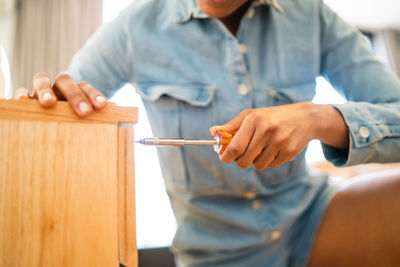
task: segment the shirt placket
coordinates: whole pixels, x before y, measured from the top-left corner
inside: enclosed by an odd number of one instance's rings
[[[228,51],[228,55],[227,59],[229,68],[231,72],[233,84],[236,86],[231,90],[235,91],[233,93],[236,97],[238,104],[240,104],[242,110],[248,108],[253,108],[253,93],[250,75],[249,74],[248,66],[246,62],[246,54],[249,53],[247,43],[246,45],[244,34],[241,34],[247,24],[246,20],[251,19],[254,14],[253,8],[251,7],[244,16],[240,24],[236,37],[227,29],[223,23],[219,21],[220,26],[222,27],[226,35],[226,42]],[[251,13],[251,16],[247,15]]]

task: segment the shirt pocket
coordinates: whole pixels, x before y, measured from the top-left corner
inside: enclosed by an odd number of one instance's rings
[[[310,102],[314,98],[316,90],[316,83],[315,79],[310,81],[304,82],[294,83],[287,85],[281,85],[275,86],[268,88],[269,97],[271,106],[275,106],[293,103],[298,102]]]
[[[152,128],[154,136],[163,137],[175,137],[193,139],[210,139],[212,138],[209,132],[209,127],[215,124],[217,116],[215,98],[215,86],[204,84],[186,84],[182,85],[151,83],[140,83],[136,85],[137,93],[142,97]],[[218,156],[214,151],[212,146],[186,146],[182,147],[158,147],[160,163],[167,186],[171,186],[189,189],[196,191],[217,190],[225,185],[223,179],[218,179],[218,171],[217,166]]]

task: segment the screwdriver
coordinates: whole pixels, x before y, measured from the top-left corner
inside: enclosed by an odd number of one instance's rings
[[[235,133],[230,133],[223,131],[217,131],[217,132],[213,139],[195,139],[173,138],[160,138],[158,137],[141,139],[135,142],[145,145],[158,146],[175,146],[196,145],[214,145],[214,149],[217,153],[221,154],[225,151],[226,147],[230,142]]]

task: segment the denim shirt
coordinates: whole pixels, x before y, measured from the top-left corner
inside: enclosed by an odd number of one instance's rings
[[[391,162],[400,160],[400,84],[398,78],[376,59],[362,35],[353,27],[345,23],[320,0],[296,0],[254,1],[243,18],[236,36],[232,35],[219,20],[209,17],[200,10],[194,0],[137,0],[113,21],[101,27],[74,57],[68,71],[76,81],[86,80],[109,97],[126,83],[133,84],[144,103],[155,137],[210,138],[209,127],[226,123],[245,109],[273,106],[313,100],[315,92],[315,78],[323,74],[348,101],[344,104],[334,106],[341,112],[349,129],[349,149],[345,150],[324,146],[325,157],[339,167],[370,162]],[[311,204],[316,195],[327,182],[325,177],[310,175],[307,170],[303,151],[295,159],[280,166],[259,171],[252,168],[242,169],[232,163],[228,165],[220,162],[217,154],[208,147],[171,147],[158,149],[163,175],[179,227],[172,247],[177,254],[191,251],[197,253],[186,263],[201,263],[201,258],[218,251],[242,251],[248,248],[263,246],[267,248],[274,241],[270,234],[277,231],[286,232]]]

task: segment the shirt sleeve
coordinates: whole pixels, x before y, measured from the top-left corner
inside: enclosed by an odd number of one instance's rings
[[[321,1],[320,10],[321,32],[321,72],[340,93],[347,99],[346,103],[334,106],[342,115],[349,129],[349,146],[347,150],[339,149],[323,144],[323,150],[326,158],[337,166],[348,166],[356,164],[375,162],[395,162],[400,160],[400,81],[394,73],[374,56],[367,41],[357,29],[347,24],[336,14]]]
[[[91,84],[103,93],[109,98],[124,85],[130,80],[131,74],[131,66],[130,62],[132,57],[131,49],[129,39],[128,25],[126,15],[122,12],[117,18],[110,22],[101,26],[79,51],[73,57],[67,72],[76,82],[85,81]]]

